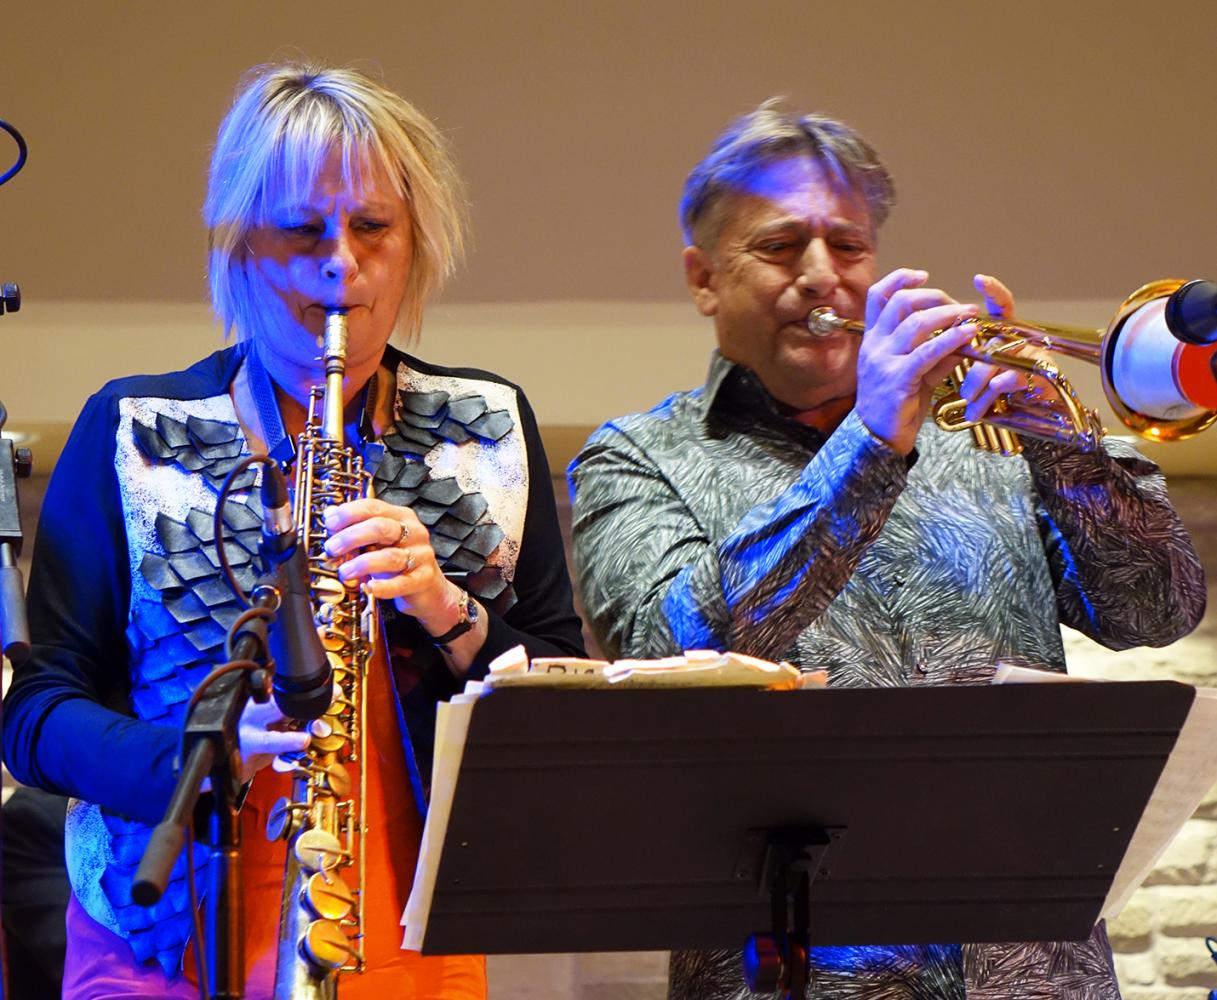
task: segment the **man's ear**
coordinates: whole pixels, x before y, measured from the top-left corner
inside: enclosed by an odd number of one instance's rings
[[[687,286],[697,310],[704,316],[713,316],[717,310],[716,271],[710,255],[697,246],[685,246],[682,255]]]

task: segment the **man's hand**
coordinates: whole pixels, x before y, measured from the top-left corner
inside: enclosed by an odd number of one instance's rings
[[[972,364],[959,390],[960,397],[969,402],[964,415],[971,421],[981,420],[1001,396],[1031,389],[1026,373],[981,363]],[[974,277],[974,287],[984,296],[987,313],[994,319],[1011,319],[1014,314],[1014,297],[1008,288],[999,280],[991,276],[979,274]],[[1034,349],[1024,348],[1017,353],[1025,357],[1035,354]]]
[[[856,411],[869,431],[901,454],[909,454],[928,411],[934,388],[947,376],[958,361],[953,354],[977,333],[975,325],[965,321],[978,316],[978,306],[958,303],[941,291],[924,287],[929,275],[924,271],[899,269],[880,279],[868,290],[865,331],[859,353]],[[932,337],[936,329],[944,332]]]

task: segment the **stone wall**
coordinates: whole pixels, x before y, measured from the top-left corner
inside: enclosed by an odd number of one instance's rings
[[[1217,990],[1217,967],[1205,942],[1206,936],[1217,936],[1217,789],[1213,788],[1109,929],[1124,1000],[1209,1000],[1209,990]],[[1172,679],[1203,687],[1217,688],[1217,567],[1217,485],[1213,481],[1181,479],[1170,482],[1171,495],[1196,544],[1208,576],[1208,614],[1195,633],[1164,649],[1139,649],[1115,654],[1066,629],[1066,651],[1071,673],[1129,680]]]
[[[1125,1000],[1208,1000],[1208,990],[1217,990],[1217,967],[1205,942],[1206,936],[1217,936],[1217,788],[1214,788],[1117,919],[1108,926]]]

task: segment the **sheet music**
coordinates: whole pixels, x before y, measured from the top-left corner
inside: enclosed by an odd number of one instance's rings
[[[421,951],[435,889],[439,860],[444,844],[470,720],[477,700],[485,693],[505,687],[630,688],[644,687],[739,686],[787,689],[825,687],[827,680],[826,672],[802,672],[787,663],[774,663],[741,654],[695,651],[659,660],[624,660],[613,663],[572,658],[549,658],[530,661],[521,645],[496,658],[485,681],[467,683],[464,693],[438,705],[430,800],[412,890],[401,920],[404,929],[402,949]]]
[[[1100,913],[1100,918],[1111,919],[1118,915],[1131,896],[1146,878],[1217,780],[1217,689],[1196,688],[1194,701],[1145,811],[1140,820]],[[1129,682],[1075,677],[1065,674],[999,663],[993,683],[1125,683]]]
[[[401,919],[404,929],[402,949],[420,951],[433,898],[439,858],[442,851],[470,720],[474,706],[481,694],[481,685],[474,682],[466,686],[466,691],[438,705],[430,800],[411,893]]]
[[[738,653],[711,651],[688,651],[681,655],[647,660],[627,659],[613,661],[567,658],[540,658],[529,661],[521,646],[495,659],[485,682],[486,691],[509,687],[653,688],[728,686],[779,689],[826,687],[827,675],[824,671],[802,672],[787,662],[777,663]]]
[[[1150,872],[1217,780],[1217,689],[1197,688],[1195,699],[1145,812],[1141,818],[1101,912],[1101,917],[1110,919],[1117,915]]]
[[[438,708],[431,800],[411,894],[403,916],[403,949],[420,950],[423,943],[471,716],[481,695],[498,687],[619,687],[683,686],[700,683],[788,688],[825,685],[824,675],[802,674],[788,664],[773,664],[731,654],[699,653],[653,661],[620,661],[616,663],[567,659],[529,661],[521,649],[505,655],[485,682],[468,684],[465,692]],[[1143,881],[1217,780],[1217,689],[1198,689],[1174,748],[1163,769],[1151,800],[1139,822],[1101,910],[1101,917],[1113,918]],[[1072,678],[1064,674],[999,664],[994,683],[1136,683]]]

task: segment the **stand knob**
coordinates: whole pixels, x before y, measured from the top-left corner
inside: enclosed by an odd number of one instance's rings
[[[10,312],[15,312],[19,311],[21,303],[20,289],[17,284],[6,283],[0,286],[0,315],[3,315],[6,310]]]
[[[782,956],[774,935],[767,933],[757,933],[749,936],[742,954],[742,969],[743,979],[751,991],[764,994],[773,994],[783,983],[784,973]]]

